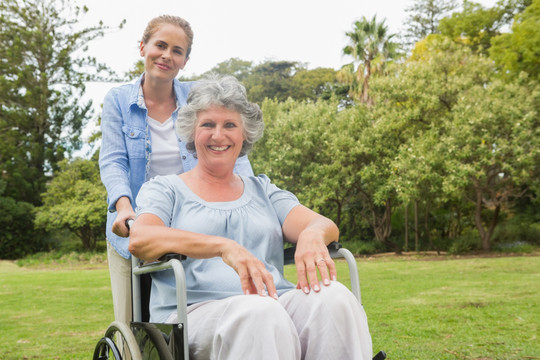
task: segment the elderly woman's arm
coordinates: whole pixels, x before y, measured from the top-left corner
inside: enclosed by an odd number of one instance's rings
[[[284,235],[286,240],[296,244],[295,260],[298,279],[297,288],[301,289],[308,294],[311,288],[315,291],[320,291],[319,282],[317,275],[317,271],[320,273],[323,284],[329,285],[331,280],[335,280],[337,276],[335,265],[328,252],[327,245],[334,241],[338,241],[339,237],[339,229],[333,221],[299,204],[291,210],[285,219],[283,226]]]
[[[246,249],[234,241],[223,237],[201,234],[167,227],[158,216],[146,213],[138,216],[131,229],[130,236],[129,251],[138,258],[147,261],[152,261],[167,253],[176,253],[185,255],[192,258],[202,259],[216,257],[221,257],[225,263],[233,268],[238,274],[240,278],[243,292],[247,294],[253,294],[266,295],[266,290],[271,297],[278,298],[272,275],[266,269],[265,265]]]

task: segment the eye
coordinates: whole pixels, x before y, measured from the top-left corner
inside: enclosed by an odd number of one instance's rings
[[[225,128],[236,128],[237,126],[236,124],[232,122],[229,122],[225,124]]]
[[[200,127],[212,127],[215,125],[211,122],[204,122],[200,124]]]

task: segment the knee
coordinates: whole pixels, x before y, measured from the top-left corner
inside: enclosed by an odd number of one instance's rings
[[[321,286],[321,291],[313,294],[315,296],[309,296],[305,299],[310,302],[312,306],[318,308],[322,307],[341,308],[347,308],[358,303],[356,299],[350,290],[342,284],[334,280],[329,286]]]
[[[251,324],[254,322],[264,324],[268,327],[273,328],[280,328],[288,325],[290,321],[288,314],[282,306],[275,300],[269,297],[263,297],[256,295],[250,295],[246,296],[241,296],[236,299],[237,301],[231,302],[227,310],[228,316],[232,320],[231,324],[236,327]]]

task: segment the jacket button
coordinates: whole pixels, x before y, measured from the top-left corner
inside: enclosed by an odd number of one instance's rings
[[[185,160],[186,158],[185,154],[182,158]]]

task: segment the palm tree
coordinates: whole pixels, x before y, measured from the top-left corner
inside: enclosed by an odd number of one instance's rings
[[[383,73],[386,63],[398,56],[398,43],[391,41],[396,34],[389,34],[388,28],[385,24],[385,20],[377,23],[376,14],[370,21],[365,17],[354,23],[353,31],[346,33],[350,40],[350,44],[343,49],[343,54],[353,56],[353,63],[346,65],[340,70],[339,77],[342,82],[349,84],[350,88],[350,96],[356,98],[362,102],[369,105],[373,104],[373,100],[369,95],[369,82],[372,75]]]

